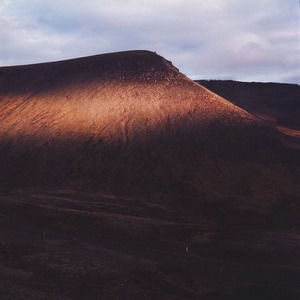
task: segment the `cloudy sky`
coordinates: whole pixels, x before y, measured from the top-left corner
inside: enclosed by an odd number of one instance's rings
[[[145,49],[155,51],[169,60],[184,73],[193,79],[229,79],[245,81],[264,81],[300,83],[300,0],[53,0],[49,1],[39,0],[0,0],[0,66],[4,66],[51,61],[132,49]]]

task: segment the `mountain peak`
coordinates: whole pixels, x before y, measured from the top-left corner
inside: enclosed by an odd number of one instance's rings
[[[111,53],[53,62],[41,63],[35,64],[0,68],[0,87],[1,91],[10,90],[14,87],[21,91],[30,90],[32,85],[40,85],[44,88],[52,88],[73,84],[103,80],[122,81],[139,81],[137,82],[150,81],[169,80],[183,77],[183,75],[168,61],[154,52],[143,50],[128,51]]]

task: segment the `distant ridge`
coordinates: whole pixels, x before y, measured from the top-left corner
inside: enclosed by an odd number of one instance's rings
[[[291,140],[300,145],[300,86],[296,84],[270,83],[248,82],[241,82],[229,80],[198,80],[197,82],[214,92],[230,101],[234,104],[244,109],[268,125],[275,128],[286,135]]]
[[[186,195],[207,201],[238,201],[239,205],[264,208],[272,205],[283,195],[295,196],[298,153],[284,147],[274,132],[262,125],[257,118],[194,82],[182,74],[167,60],[151,51],[127,51],[50,63],[0,68],[0,183],[1,188],[20,188],[43,189],[67,188],[130,194]],[[287,176],[293,179],[286,180]]]

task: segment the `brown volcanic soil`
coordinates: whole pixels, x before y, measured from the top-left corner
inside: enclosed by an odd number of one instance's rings
[[[299,216],[299,152],[282,144],[277,132],[263,125],[257,118],[185,77],[168,61],[152,52],[144,51],[132,51],[44,64],[0,68],[0,292],[3,299],[212,299],[298,299],[297,267],[299,236],[297,232]],[[190,249],[189,253],[184,253],[187,245]]]
[[[246,82],[211,80],[198,80],[197,82],[214,92],[230,101],[234,104],[244,109],[253,115],[257,117],[266,124],[275,128],[284,134],[300,146],[300,86],[295,84],[266,83]]]
[[[231,199],[263,208],[275,202],[284,195],[295,195],[295,160],[298,154],[284,148],[274,134],[248,113],[186,78],[169,62],[154,53],[145,51],[130,51],[59,62],[24,66],[0,68],[0,162],[2,167],[0,171],[1,187],[47,189],[59,187],[94,191],[98,190],[131,194],[156,194],[195,195],[210,201]]]

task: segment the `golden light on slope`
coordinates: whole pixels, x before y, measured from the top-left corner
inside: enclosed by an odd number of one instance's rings
[[[197,124],[197,126],[206,124],[213,121],[220,120],[227,122],[253,122],[253,118],[240,109],[192,82],[184,81],[149,83],[140,84],[136,83],[120,82],[102,86],[101,82],[97,85],[93,83],[84,87],[71,87],[68,92],[57,90],[46,93],[33,93],[24,99],[19,95],[10,99],[3,97],[0,103],[2,122],[0,134],[16,136],[52,137],[63,138],[71,135],[84,136],[94,135],[105,138],[119,135],[126,127],[132,131],[143,131],[149,128],[155,130],[155,126],[163,126],[167,121],[174,126],[179,122],[184,122],[188,125]]]

